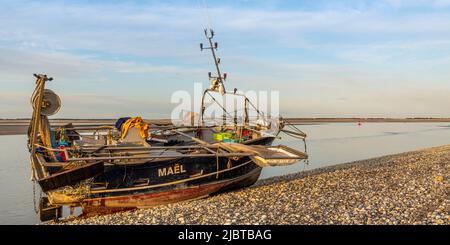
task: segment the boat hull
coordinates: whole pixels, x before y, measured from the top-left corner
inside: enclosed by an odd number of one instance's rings
[[[210,158],[188,159],[178,159],[160,163],[134,167],[122,168],[114,168],[110,170],[111,174],[97,178],[98,181],[107,181],[115,187],[102,190],[93,190],[88,198],[82,201],[83,215],[88,216],[111,213],[138,208],[143,208],[206,197],[213,194],[246,187],[253,185],[259,178],[262,168],[257,165],[248,157],[242,157],[238,159],[218,158]],[[142,178],[146,177],[153,182],[140,186],[127,184]],[[273,143],[273,138],[262,138],[258,141],[252,142],[252,144],[265,145],[269,145]],[[167,170],[166,166],[172,166],[172,170]],[[167,175],[169,172],[176,174]]]
[[[246,174],[232,179],[218,181],[186,188],[177,189],[176,187],[165,191],[137,194],[131,195],[129,194],[117,196],[87,199],[82,203],[83,213],[85,217],[112,213],[140,208],[146,208],[166,204],[207,197],[213,194],[241,188],[253,185],[258,179],[262,169],[258,167]]]

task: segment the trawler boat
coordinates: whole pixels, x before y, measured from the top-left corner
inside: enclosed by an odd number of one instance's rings
[[[48,117],[57,113],[60,107],[60,98],[52,91],[45,88],[46,83],[54,79],[42,74],[36,74],[36,87],[31,100],[33,111],[28,134],[28,146],[31,156],[32,179],[38,184],[45,196],[41,198],[39,208],[41,221],[58,219],[62,217],[62,207],[81,207],[85,216],[110,213],[137,208],[142,208],[204,197],[221,192],[249,186],[257,181],[263,167],[290,165],[309,158],[306,153],[283,145],[271,146],[275,139],[279,138],[279,133],[283,131],[304,141],[306,134],[291,125],[291,130],[284,129],[288,124],[281,118],[269,118],[257,109],[245,95],[226,91],[224,87],[225,74],[221,74],[219,66],[220,61],[216,57],[217,44],[212,42],[214,31],[204,31],[210,45],[205,48],[201,44],[201,49],[211,49],[218,75],[214,77],[209,73],[212,86],[204,91],[198,120],[191,118],[190,123],[164,124],[151,124],[139,117],[118,119],[115,125],[84,126],[73,123],[62,126],[51,126]],[[227,95],[240,96],[244,104],[244,112],[242,117],[236,117],[237,113],[229,112],[224,109],[221,123],[205,117],[205,97],[214,93],[223,96]],[[249,113],[250,109],[256,110],[256,118],[252,118]]]

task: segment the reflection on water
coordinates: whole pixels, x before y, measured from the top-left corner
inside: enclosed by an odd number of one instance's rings
[[[285,167],[264,168],[261,178],[291,173],[357,160],[434,146],[450,144],[450,126],[446,123],[369,123],[359,126],[355,123],[343,123],[339,124],[305,125],[298,127],[308,134],[307,146],[310,158],[308,166],[303,163]],[[0,136],[0,224],[38,224],[38,216],[34,213],[33,202],[33,188],[30,179],[29,154],[26,148],[26,136]],[[303,149],[303,143],[291,139],[285,135],[280,135],[284,138],[274,144],[284,144],[296,148]]]
[[[12,136],[0,136],[0,207],[0,224],[34,224],[38,223],[38,216],[34,213],[33,198],[33,186],[30,180],[31,173],[29,161],[29,156],[26,144],[27,139],[25,135],[14,135]]]

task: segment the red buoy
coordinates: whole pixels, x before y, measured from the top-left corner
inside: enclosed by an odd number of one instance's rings
[[[63,151],[60,151],[59,155],[61,159],[63,162],[67,162],[68,160],[67,151],[65,150],[65,146],[63,145],[62,145],[57,148]]]

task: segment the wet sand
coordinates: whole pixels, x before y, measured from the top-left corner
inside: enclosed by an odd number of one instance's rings
[[[309,124],[332,123],[400,123],[432,123],[443,122],[450,123],[450,118],[398,118],[400,119],[392,118],[285,118],[289,123],[299,125]],[[0,135],[17,135],[26,134],[28,127],[29,119],[0,119]],[[51,125],[58,126],[64,125],[68,123],[72,123],[75,125],[93,126],[106,125],[114,125],[117,119],[50,119]],[[147,122],[151,124],[162,125],[166,125],[171,124],[170,119],[146,119]]]
[[[26,134],[28,129],[29,123],[29,119],[5,119],[0,121],[0,135],[21,135]],[[54,119],[49,121],[52,126],[62,126],[71,123],[75,126],[97,126],[108,125],[113,126],[117,119]],[[170,120],[166,119],[156,119],[154,120],[146,120],[149,124],[165,125],[170,123]]]
[[[203,199],[184,202],[89,218],[77,218],[68,222],[61,222],[57,224],[218,224],[222,225],[233,224],[443,224],[450,225],[450,145],[420,150],[359,161],[262,180],[252,187]]]

